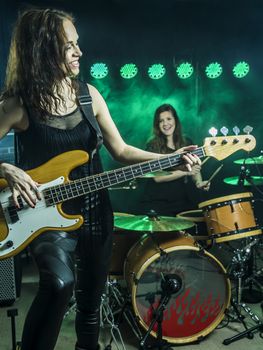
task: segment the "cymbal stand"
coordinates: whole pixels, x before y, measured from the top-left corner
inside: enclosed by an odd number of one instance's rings
[[[242,297],[243,301],[252,303],[256,303],[262,301],[263,297],[263,286],[261,282],[260,283],[260,279],[263,275],[263,268],[261,268],[257,269],[257,261],[256,261],[259,257],[261,260],[260,254],[257,250],[259,245],[260,239],[253,239],[255,240],[254,241],[247,245],[252,247],[250,256],[248,260],[248,273],[245,278],[244,281],[244,286],[248,288],[243,289]],[[255,287],[257,288],[253,288],[253,286]],[[258,243],[255,245],[253,244]]]
[[[233,256],[231,266],[232,270],[229,274],[233,276],[236,281],[236,297],[231,299],[231,305],[235,313],[237,318],[243,325],[245,329],[244,331],[239,333],[232,337],[225,339],[223,342],[224,345],[228,345],[233,342],[246,337],[252,339],[254,335],[253,334],[254,331],[259,330],[261,333],[263,330],[263,324],[258,317],[246,304],[241,301],[242,297],[242,280],[246,273],[247,269],[247,262],[251,256],[251,248],[256,244],[257,240],[253,240],[247,245],[242,249],[236,249]],[[241,314],[241,309],[243,309],[257,325],[249,328],[244,320],[245,317]],[[259,334],[262,336],[262,333]]]
[[[101,300],[100,313],[100,326],[103,328],[110,327],[111,338],[109,344],[105,348],[105,350],[111,350],[111,345],[114,340],[117,350],[124,349],[122,350],[126,350],[122,335],[120,331],[119,326],[121,322],[123,317],[124,317],[126,321],[137,338],[138,340],[141,339],[142,335],[140,330],[129,306],[130,295],[121,290],[119,283],[115,280],[113,280],[108,277],[105,287],[105,291],[102,296]],[[73,296],[64,315],[64,319],[72,312],[76,312],[76,301]],[[120,348],[119,344],[121,344],[121,348]]]
[[[241,306],[250,316],[252,320],[256,323],[258,323],[256,325],[249,328],[246,326],[244,331],[239,333],[232,337],[225,339],[223,342],[224,345],[228,345],[235,341],[239,340],[245,337],[246,337],[249,339],[253,339],[254,335],[253,332],[258,330],[259,332],[260,330],[260,337],[263,338],[263,324],[260,320],[257,315],[253,313],[251,309],[244,303],[242,303]],[[244,321],[241,323],[245,324]],[[238,309],[237,311],[240,313],[240,312]]]
[[[119,326],[124,316],[126,321],[137,338],[137,339],[141,339],[141,332],[137,324],[129,306],[130,296],[122,290],[119,284],[116,280],[112,280],[108,278],[106,286],[105,292],[102,297],[101,310],[100,309],[101,315],[101,327],[105,328],[106,326],[110,327],[111,338],[108,345],[105,348],[105,350],[110,350],[113,340],[118,350],[120,349],[119,343],[121,345],[121,349],[126,350],[126,349],[121,332]]]

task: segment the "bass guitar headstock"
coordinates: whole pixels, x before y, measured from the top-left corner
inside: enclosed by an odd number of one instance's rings
[[[218,161],[226,158],[232,154],[239,150],[244,150],[248,152],[252,151],[256,145],[256,141],[255,137],[250,134],[245,135],[221,136],[214,136],[205,138],[204,143],[203,149],[204,149],[205,156],[215,157]],[[222,131],[223,127],[221,130]]]

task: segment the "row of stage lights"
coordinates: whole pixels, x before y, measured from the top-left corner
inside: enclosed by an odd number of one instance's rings
[[[109,70],[108,66],[104,63],[94,63],[90,69],[90,73],[93,78],[97,79],[101,79],[105,78],[109,74]],[[181,79],[187,79],[191,77],[194,72],[194,68],[192,64],[188,62],[184,62],[176,66],[175,70],[177,75]],[[205,72],[206,76],[210,79],[215,79],[221,76],[223,72],[223,68],[221,64],[217,62],[212,62],[205,67]],[[139,70],[136,64],[132,63],[128,63],[123,65],[120,69],[120,76],[125,79],[130,79],[134,78],[137,74]],[[237,63],[233,66],[232,73],[235,78],[244,78],[249,72],[250,68],[248,62],[242,61]],[[157,63],[150,66],[147,72],[149,77],[156,80],[162,78],[166,73],[166,69],[164,65],[159,63]]]

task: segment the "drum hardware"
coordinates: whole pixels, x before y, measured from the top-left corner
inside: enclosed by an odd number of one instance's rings
[[[162,327],[164,312],[170,300],[172,295],[178,292],[182,287],[182,280],[180,276],[175,274],[171,275],[164,275],[161,273],[162,277],[161,284],[161,296],[158,307],[155,310],[153,307],[154,299],[154,295],[147,299],[151,302],[151,304],[153,313],[153,317],[148,329],[145,335],[140,341],[140,350],[155,348],[157,347],[159,350],[166,349],[173,349],[169,345],[167,340],[163,339]],[[157,336],[156,343],[150,346],[146,345],[146,341],[152,331],[154,326],[157,322]]]
[[[245,329],[245,331],[241,332],[234,336],[229,338],[224,339],[222,343],[225,345],[228,345],[235,341],[240,339],[246,336],[249,339],[253,339],[254,336],[251,328],[250,330],[244,320],[244,316],[243,316],[238,308],[238,304],[236,302],[232,297],[231,300],[231,306],[233,309],[236,315],[236,317],[243,325]]]
[[[238,281],[237,285],[238,285],[236,297],[238,303],[240,304],[241,302],[256,303],[260,302],[263,298],[262,285],[257,279],[262,275],[263,270],[262,268],[255,272],[255,265],[254,267],[255,259],[255,251],[258,245],[259,239],[254,238],[250,237],[250,242],[243,247],[244,248],[234,250],[234,254],[230,266],[230,272],[234,278],[234,280]],[[253,285],[257,285],[258,289],[259,290],[253,289]],[[245,287],[248,286],[248,288]]]
[[[111,345],[114,340],[117,350],[120,350],[119,343],[120,343],[123,350],[127,350],[126,349],[121,332],[119,326],[124,316],[126,321],[137,338],[138,340],[141,339],[142,335],[135,318],[131,310],[130,303],[130,297],[127,292],[123,290],[118,282],[110,277],[108,277],[106,283],[104,292],[101,297],[100,314],[100,326],[103,328],[110,327],[111,338],[109,344],[105,348],[105,350],[111,350]],[[76,312],[76,303],[75,298],[72,297],[71,301],[65,314],[64,318],[68,316],[72,311]]]
[[[260,239],[255,237],[251,237],[246,239],[246,245],[240,249],[232,249],[231,253],[235,252],[234,253],[231,263],[229,267],[230,272],[235,277],[241,276],[239,283],[239,291],[236,297],[239,303],[244,302],[253,303],[251,304],[260,302],[263,298],[263,286],[260,279],[263,275],[263,268],[257,269],[257,265],[256,267],[258,257],[261,258],[258,249],[260,246]],[[256,289],[252,287],[256,285]],[[243,285],[241,287],[241,281]]]
[[[230,266],[230,274],[233,278],[235,282],[236,294],[235,298],[231,298],[231,305],[238,320],[244,325],[245,331],[241,332],[234,336],[226,339],[223,342],[224,345],[228,345],[233,342],[246,337],[251,340],[254,336],[253,331],[258,330],[263,331],[263,325],[258,316],[242,301],[243,285],[242,287],[243,278],[248,270],[248,266],[247,262],[251,260],[253,249],[258,241],[257,239],[254,239],[243,248],[234,250],[234,254],[232,258],[232,262]],[[249,329],[247,325],[241,312],[243,309],[257,325],[250,328]]]
[[[224,345],[228,345],[234,342],[235,341],[242,339],[246,336],[249,340],[254,338],[254,332],[256,331],[260,331],[260,337],[263,338],[263,322],[261,322],[258,316],[252,311],[250,307],[249,307],[244,303],[237,304],[233,299],[230,304],[234,307],[234,309],[238,316],[238,318],[244,326],[245,330],[241,332],[240,332],[232,337],[228,338],[226,338],[223,342]],[[244,310],[256,324],[256,325],[249,328],[247,326],[245,322],[244,323],[244,318],[241,314],[240,309],[239,311],[238,306]]]
[[[129,297],[128,293],[123,290],[118,282],[109,278],[108,277],[106,284],[105,292],[102,297],[102,301],[100,310],[101,314],[101,327],[105,328],[106,326],[110,327],[111,338],[108,344],[105,348],[105,350],[110,350],[113,340],[118,350],[120,349],[118,342],[118,338],[121,345],[122,349],[126,350],[122,335],[119,328],[120,324],[124,318],[137,338],[138,339],[142,338],[142,334],[138,326],[129,304],[130,297]]]
[[[263,300],[263,286],[261,282],[260,284],[260,276],[262,276],[263,270],[262,268],[256,271],[255,270],[255,264],[256,245],[252,247],[247,263],[247,273],[245,276],[243,285],[242,296],[242,301],[244,302],[253,303],[251,304],[257,303]],[[258,243],[258,240],[255,240],[256,244]]]
[[[245,181],[246,179],[248,183],[253,183],[251,176],[251,174],[250,169],[247,168],[245,163],[244,162],[241,166],[239,175],[238,184],[239,185],[243,186]]]
[[[242,296],[242,281],[243,277],[247,274],[248,266],[247,262],[252,259],[251,258],[251,248],[256,244],[257,240],[253,240],[243,248],[241,249],[235,249],[229,269],[229,273],[233,278],[233,280],[237,282],[236,285],[236,299],[238,304],[241,304]]]
[[[248,287],[248,288],[243,289],[243,301],[250,303],[256,303],[262,300],[263,299],[263,295],[261,290],[263,290],[263,286],[261,282],[257,279],[261,279],[263,275],[263,270],[262,268],[257,271],[251,274],[251,276],[247,277],[245,280],[244,284],[249,286]],[[253,284],[257,286],[258,290],[253,289]]]
[[[241,339],[247,336],[249,340],[253,338],[253,333],[255,330],[259,330],[261,333],[260,332],[260,337],[263,338],[263,324],[261,323],[259,324],[254,326],[244,331],[239,333],[236,335],[230,338],[225,339],[223,342],[224,345],[228,345],[233,342]]]

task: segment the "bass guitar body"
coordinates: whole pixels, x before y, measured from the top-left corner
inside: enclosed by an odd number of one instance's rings
[[[39,190],[42,199],[36,203],[35,209],[23,202],[20,208],[16,208],[13,203],[12,194],[5,180],[1,179],[0,184],[0,259],[6,258],[14,255],[18,253],[36,237],[42,233],[49,230],[60,230],[69,231],[77,229],[82,225],[83,219],[81,215],[68,215],[62,211],[62,202],[51,206],[47,203],[43,194],[45,189],[54,187],[61,184],[69,182],[69,173],[75,168],[87,162],[89,158],[88,154],[83,151],[71,151],[53,158],[49,161],[41,166],[27,172],[36,182],[40,183]]]

